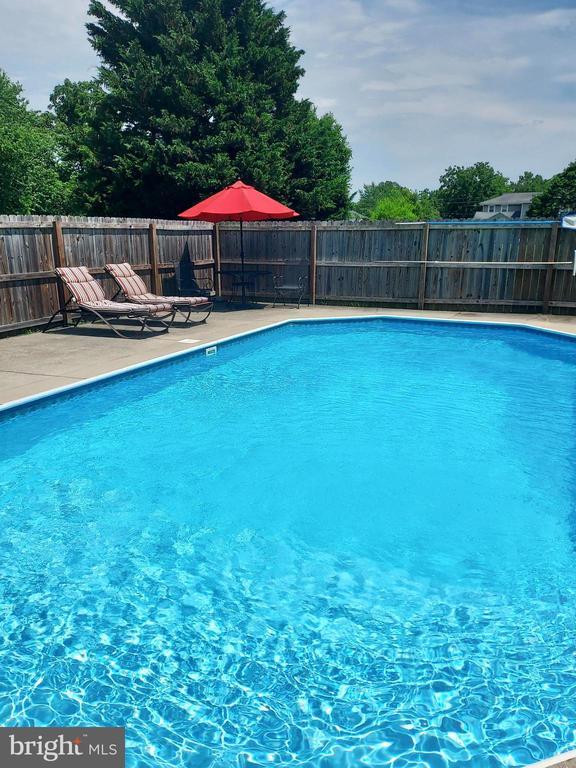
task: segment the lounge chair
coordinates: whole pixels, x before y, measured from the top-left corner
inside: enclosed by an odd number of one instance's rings
[[[56,317],[61,313],[64,317],[68,312],[77,315],[74,322],[75,328],[82,319],[88,319],[92,322],[104,322],[117,336],[128,338],[111,324],[111,320],[121,318],[137,319],[141,322],[140,332],[147,330],[159,332],[149,326],[151,321],[158,323],[162,326],[160,332],[167,332],[174,317],[175,311],[170,303],[160,303],[144,305],[107,300],[100,285],[85,266],[56,268],[55,273],[69,291],[71,295],[67,302],[54,313],[43,331],[47,331]]]
[[[208,318],[214,305],[207,296],[163,296],[150,293],[141,277],[136,274],[130,264],[126,263],[105,264],[105,268],[115,281],[119,289],[118,293],[122,293],[127,302],[134,302],[142,305],[162,303],[170,306],[177,312],[185,317],[185,322],[189,321],[192,314],[198,312],[206,315],[196,322],[205,322]]]

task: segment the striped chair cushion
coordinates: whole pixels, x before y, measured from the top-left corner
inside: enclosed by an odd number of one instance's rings
[[[71,293],[74,299],[80,306],[92,302],[99,302],[107,300],[101,287],[85,266],[78,267],[67,267],[57,268],[56,272],[65,284]]]
[[[156,303],[159,301],[169,302],[171,306],[192,306],[210,303],[210,300],[206,297],[187,297],[165,296],[160,296],[149,293],[130,296],[130,300],[136,301],[141,304]]]
[[[172,312],[174,308],[169,304],[150,304],[146,306],[130,302],[117,302],[105,299],[106,300],[86,302],[81,304],[82,308],[96,311],[101,313],[126,314],[154,315],[163,312]]]
[[[112,275],[127,299],[132,300],[134,296],[139,295],[146,294],[148,289],[145,283],[134,271],[132,267],[128,262],[116,264],[106,264],[106,270]]]
[[[109,300],[102,300],[100,301],[96,301],[86,302],[82,304],[82,307],[104,313],[130,314],[134,313],[147,314],[153,314],[153,308],[126,302],[116,302]]]

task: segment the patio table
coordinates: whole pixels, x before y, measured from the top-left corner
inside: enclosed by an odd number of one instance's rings
[[[218,274],[232,277],[232,284],[233,288],[244,287],[247,295],[251,287],[254,294],[249,301],[254,304],[256,299],[255,292],[260,277],[273,275],[271,270],[254,269],[244,268],[244,280],[242,280],[242,270],[240,267],[235,269],[222,269],[218,270]]]

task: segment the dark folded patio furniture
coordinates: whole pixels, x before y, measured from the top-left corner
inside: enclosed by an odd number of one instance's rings
[[[100,285],[85,266],[56,268],[55,273],[71,294],[69,299],[52,316],[42,332],[46,332],[60,313],[65,317],[69,313],[75,315],[73,326],[77,326],[81,320],[89,320],[94,323],[103,322],[117,335],[124,338],[129,338],[112,325],[111,320],[122,318],[137,319],[140,323],[140,333],[147,329],[153,332],[168,332],[176,310],[168,303],[160,303],[145,305],[107,300]],[[160,323],[161,329],[157,331],[150,326],[150,322]]]
[[[193,296],[203,296],[213,301],[217,294],[216,293],[212,279],[206,277],[202,278],[196,277],[194,265],[188,256],[184,256],[181,260],[175,263],[175,273],[178,295],[180,297]]]

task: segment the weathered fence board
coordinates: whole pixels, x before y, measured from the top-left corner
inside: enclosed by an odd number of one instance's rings
[[[52,273],[54,266],[52,239],[52,224],[32,228],[20,227],[16,222],[10,230],[0,230],[0,275],[5,276],[10,280],[0,285],[0,327],[7,326],[27,327],[37,319],[49,316],[58,307],[58,296],[55,279]],[[32,279],[19,279],[18,275],[32,274]]]
[[[307,280],[310,301],[417,307],[484,310],[576,312],[576,280],[572,274],[576,234],[549,222],[487,223],[440,222],[399,224],[378,222],[257,222],[244,225],[246,268],[258,272],[253,277],[256,295],[266,300],[273,296],[273,275],[294,283],[300,276]],[[129,261],[151,287],[166,294],[175,292],[175,264],[189,258],[199,279],[212,279],[219,295],[232,296],[240,265],[239,225],[231,222],[214,227],[208,223],[159,220],[64,217],[55,221],[51,217],[0,216],[0,331],[42,323],[60,304],[53,269],[60,264],[87,265],[111,297],[116,289],[103,270],[105,262]]]
[[[553,307],[565,307],[576,306],[576,278],[573,276],[571,268],[565,268],[560,271],[557,267],[554,271],[554,279],[552,284],[550,304]],[[569,263],[573,261],[576,250],[576,230],[562,229],[559,233],[558,241],[556,249],[556,263]]]
[[[338,228],[331,230],[322,228],[318,233],[317,279],[316,295],[318,300],[361,301],[375,301],[382,297],[394,304],[410,304],[418,298],[420,258],[423,229],[400,225],[397,227],[381,229]]]

